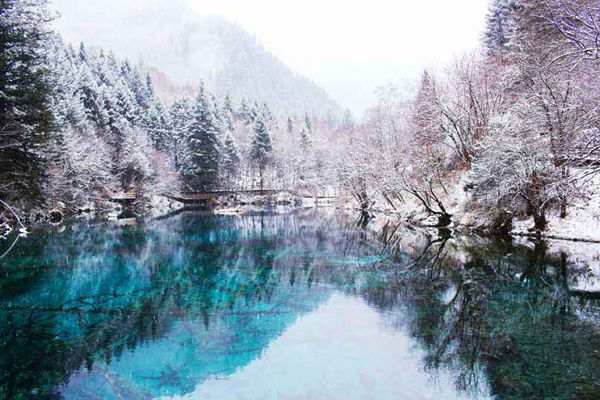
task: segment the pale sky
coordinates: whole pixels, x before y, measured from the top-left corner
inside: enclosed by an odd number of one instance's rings
[[[201,14],[219,15],[238,24],[257,37],[262,44],[293,70],[309,78],[326,89],[343,107],[349,107],[357,117],[374,102],[373,92],[377,87],[390,81],[401,83],[416,79],[424,68],[439,68],[449,63],[455,55],[475,49],[479,45],[489,0],[423,0],[419,1],[387,0],[354,1],[346,0],[184,0]],[[101,9],[104,0],[53,0],[65,15],[92,9]],[[126,2],[156,1],[152,0],[120,0]]]
[[[427,66],[442,66],[452,60],[453,56],[477,48],[481,37],[488,5],[488,0],[375,0],[363,1],[341,0],[314,0],[292,1],[270,0],[185,0],[199,12],[220,15],[237,23],[256,36],[266,47],[293,69],[320,84],[344,107],[349,107],[358,116],[373,100],[372,92],[376,87],[389,81],[403,82],[416,76]]]

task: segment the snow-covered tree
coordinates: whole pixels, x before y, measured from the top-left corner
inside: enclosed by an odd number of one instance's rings
[[[154,95],[149,98],[149,106],[143,124],[146,128],[155,147],[160,150],[173,149],[173,144],[171,135],[172,133],[172,128],[168,116],[160,99]]]
[[[218,128],[215,123],[211,105],[208,99],[202,84],[200,87],[192,109],[191,119],[184,138],[183,160],[181,160],[181,168],[185,183],[190,189],[197,190],[208,190],[212,189],[218,185],[217,180],[219,169],[220,156],[219,149],[220,148]]]
[[[248,105],[248,101],[246,97],[243,97],[240,104],[238,115],[238,119],[239,119],[245,122],[246,124],[250,124],[252,120],[252,115],[250,106]]]
[[[263,110],[261,106],[258,101],[259,100],[255,100],[251,108],[250,109],[250,122],[255,122],[260,116],[266,124],[268,122],[263,114]]]
[[[139,190],[151,179],[154,172],[152,168],[152,148],[150,139],[145,131],[137,127],[133,127],[125,118],[121,118],[118,123],[122,138],[121,150],[118,155],[118,160],[117,171],[124,191]]]
[[[309,135],[311,132],[312,134],[313,128],[313,126],[311,118],[307,112],[304,117],[304,126]]]
[[[226,132],[223,144],[222,155],[222,167],[223,179],[225,180],[226,186],[233,187],[240,165],[240,157],[238,149],[234,139],[230,132]]]
[[[264,171],[269,159],[269,156],[273,148],[270,134],[267,126],[261,115],[258,115],[254,122],[253,135],[250,153],[251,160],[255,162],[259,170],[259,181],[260,189],[262,190],[264,186],[263,177],[264,179]]]
[[[67,125],[61,129],[59,139],[52,142],[49,150],[52,155],[48,165],[47,178],[44,188],[44,192],[51,203],[61,202],[73,207],[81,207],[96,200],[97,194],[105,191],[110,186],[113,175],[111,171],[111,154],[112,150],[105,140],[97,136]]]
[[[508,113],[498,117],[492,122],[490,134],[479,144],[480,154],[475,160],[471,174],[471,181],[474,188],[474,198],[489,211],[498,214],[503,211],[511,216],[520,212],[533,215],[535,230],[544,230],[547,223],[546,214],[550,207],[558,205],[565,198],[575,193],[572,183],[561,174],[561,170],[554,165],[550,149],[549,137],[539,136],[535,124],[512,113]]]
[[[235,113],[231,99],[228,94],[227,96],[226,94],[223,104],[222,112],[222,116],[224,123],[225,128],[231,132],[235,131]]]
[[[93,122],[96,126],[106,126],[109,122],[109,117],[102,94],[102,91],[93,75],[93,73],[87,63],[88,56],[86,54],[84,61],[80,62],[78,67],[79,71],[79,83],[81,90],[83,101],[88,119]],[[80,61],[83,56],[80,55]]]
[[[46,50],[49,45],[50,33],[47,25],[50,20],[46,0],[14,0],[0,2],[0,196],[6,199],[17,197],[22,200],[40,203],[42,199],[40,191],[45,169],[43,146],[53,130],[53,119],[49,109],[50,105],[50,90],[46,60]]]
[[[515,0],[492,0],[490,4],[488,14],[486,20],[486,27],[484,39],[484,43],[491,54],[497,55],[506,50],[510,39],[514,33],[512,32],[515,28],[514,23],[514,14],[520,9],[519,1]]]

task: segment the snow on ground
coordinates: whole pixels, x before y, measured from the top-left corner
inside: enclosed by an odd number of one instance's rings
[[[568,216],[562,220],[556,210],[548,213],[548,229],[543,234],[548,245],[548,255],[560,256],[561,252],[567,255],[569,268],[572,272],[569,284],[569,289],[593,292],[600,291],[600,230],[600,175],[589,179],[581,189],[581,196],[573,202],[568,209]],[[488,223],[485,214],[471,205],[469,194],[464,190],[465,177],[457,176],[447,186],[447,191],[442,198],[444,204],[452,215],[453,222],[451,226],[461,231],[468,231],[472,228],[483,227]],[[396,203],[394,208],[382,198],[375,197],[374,211],[377,218],[369,223],[369,228],[378,232],[389,221],[406,221],[410,224],[422,225],[428,221],[428,215],[422,206],[408,196],[405,197],[406,202],[402,204]],[[531,235],[529,229],[534,226],[533,218],[514,220],[512,233],[518,235]],[[532,238],[515,236],[515,243],[533,247]],[[347,210],[358,210],[358,202],[349,200],[343,203]],[[452,239],[459,242],[465,240],[476,240],[477,236],[463,236],[459,235]],[[464,262],[468,260],[469,254],[457,254],[457,258]],[[586,171],[575,171],[575,173],[581,173]],[[457,246],[460,252],[461,246]]]
[[[470,201],[470,196],[468,192],[464,190],[466,183],[466,176],[463,174],[457,174],[448,180],[450,181],[445,185],[445,190],[440,190],[438,194],[447,212],[452,215],[452,227],[460,226],[470,228],[485,222],[485,218],[472,211],[468,210],[467,206]],[[372,202],[371,211],[377,214],[398,215],[399,219],[413,223],[422,226],[437,226],[438,220],[436,216],[432,216],[418,200],[413,196],[409,194],[403,194],[404,202],[395,201],[393,206],[378,193],[370,193]],[[359,210],[361,205],[353,198],[340,199],[343,208],[347,210]],[[434,209],[438,208],[435,204],[431,204]]]
[[[564,219],[560,218],[557,210],[550,211],[547,216],[549,226],[542,236],[551,239],[571,239],[583,241],[600,242],[600,176],[594,176],[589,178],[581,190],[580,196],[571,203],[568,209],[568,216]],[[481,229],[485,230],[490,222],[487,215],[481,210],[474,206],[469,193],[464,190],[466,182],[466,175],[457,174],[446,185],[446,191],[439,194],[446,209],[452,216],[452,223],[450,227],[468,231]],[[372,211],[376,214],[397,215],[399,219],[423,226],[435,225],[436,221],[414,197],[409,195],[404,196],[404,202],[395,201],[393,206],[377,193],[371,193]],[[532,235],[530,229],[534,226],[533,217],[522,220],[514,219],[512,233],[516,235]],[[347,198],[342,203],[342,208],[349,210],[359,210],[360,206],[353,198]],[[585,170],[575,170],[573,174],[584,174]]]
[[[587,181],[585,185],[581,188],[581,197],[575,200],[571,206],[567,209],[568,214],[565,219],[560,218],[557,211],[553,211],[548,214],[548,227],[544,235],[557,238],[596,241],[600,241],[600,176],[594,176]],[[513,233],[520,234],[528,233],[529,228],[534,227],[533,218],[520,221],[514,221]]]

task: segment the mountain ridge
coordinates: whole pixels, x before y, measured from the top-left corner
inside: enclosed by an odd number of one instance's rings
[[[210,91],[221,98],[229,94],[234,102],[240,102],[244,96],[250,101],[258,100],[269,103],[274,111],[299,114],[306,112],[318,115],[342,115],[341,107],[324,89],[309,79],[295,72],[264,47],[257,39],[237,24],[216,16],[204,16],[197,13],[182,1],[167,2],[162,0],[122,2],[111,0],[85,7],[70,0],[54,0],[54,5],[63,13],[63,21],[58,23],[60,31],[64,33],[68,41],[81,41],[115,51],[117,55],[140,59],[148,69],[162,72],[170,82],[170,91],[177,87],[197,86],[202,80]],[[106,18],[94,18],[108,8],[112,14]],[[167,101],[173,97],[171,93],[163,96]],[[88,33],[90,23],[95,34]],[[190,90],[184,89],[181,94],[186,94]]]

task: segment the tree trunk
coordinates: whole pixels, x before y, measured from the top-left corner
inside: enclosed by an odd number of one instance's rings
[[[561,219],[565,219],[567,215],[567,199],[563,197],[560,200],[560,217]]]
[[[535,230],[539,231],[543,231],[546,229],[547,225],[547,221],[546,219],[544,210],[534,210],[533,214],[534,222],[534,226]]]
[[[360,192],[358,196],[360,204],[361,212],[364,215],[369,215],[369,201],[367,193],[363,191],[364,192]]]
[[[445,212],[438,215],[438,227],[441,228],[447,227],[447,226],[451,224],[451,215]]]

